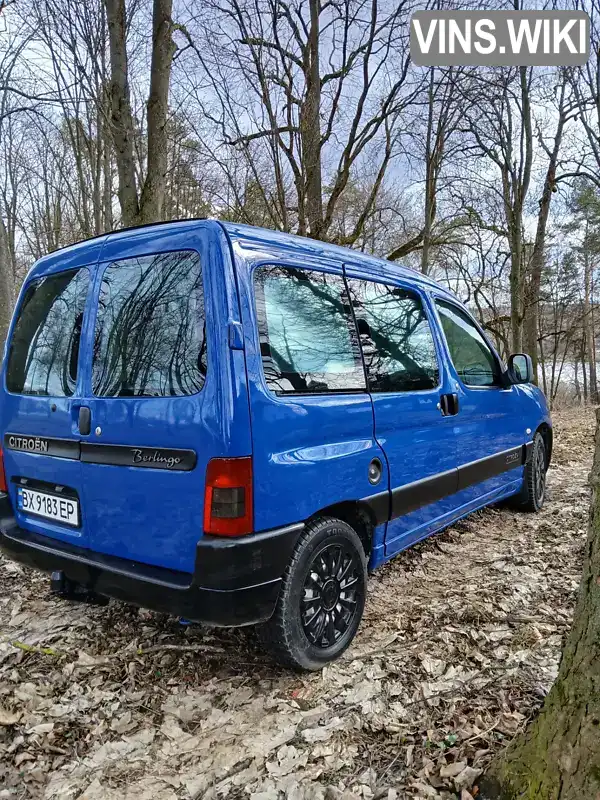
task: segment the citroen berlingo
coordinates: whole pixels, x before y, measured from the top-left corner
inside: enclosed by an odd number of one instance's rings
[[[516,353],[503,362],[480,324],[450,292],[431,279],[390,262],[309,239],[213,220],[184,220],[109,233],[46,255],[33,266],[22,287],[5,347],[0,393],[1,464],[0,545],[8,557],[53,574],[55,589],[79,589],[216,626],[258,625],[262,639],[282,661],[297,668],[317,669],[341,654],[355,637],[365,602],[367,572],[416,542],[485,505],[508,499],[530,512],[541,509],[552,446],[552,425],[543,393],[534,385],[530,358]]]

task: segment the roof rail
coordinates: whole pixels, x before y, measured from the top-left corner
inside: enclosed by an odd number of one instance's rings
[[[201,221],[208,219],[208,217],[195,217],[193,218],[183,218],[159,221],[110,230],[87,238],[76,241],[58,248],[54,252],[59,252],[62,250],[84,242],[92,241],[99,238],[113,234],[120,233],[166,224]]]

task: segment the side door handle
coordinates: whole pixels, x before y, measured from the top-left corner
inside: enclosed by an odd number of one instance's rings
[[[449,393],[440,395],[440,409],[443,416],[453,416],[459,413],[459,399],[457,393]]]
[[[90,408],[85,406],[81,406],[79,410],[78,425],[80,435],[89,435],[91,430],[91,412]]]

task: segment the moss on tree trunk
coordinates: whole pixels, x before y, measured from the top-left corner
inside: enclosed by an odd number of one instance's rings
[[[594,463],[590,479],[592,490],[588,536],[582,577],[572,627],[563,650],[558,676],[539,715],[522,735],[516,738],[507,749],[492,763],[481,784],[482,800],[531,800],[600,800],[600,490],[600,410],[597,414]]]

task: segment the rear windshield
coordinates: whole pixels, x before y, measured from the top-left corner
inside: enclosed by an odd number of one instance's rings
[[[92,377],[94,395],[107,397],[178,396],[196,394],[203,386],[207,368],[204,303],[199,255],[195,252],[181,251],[127,259],[112,263],[104,271],[100,292],[95,332]]]
[[[89,273],[87,269],[80,269],[55,274],[31,283],[26,290],[13,333],[10,345],[6,378],[8,391],[17,394],[62,397],[73,395],[76,386],[79,351],[84,310],[89,284]]]

